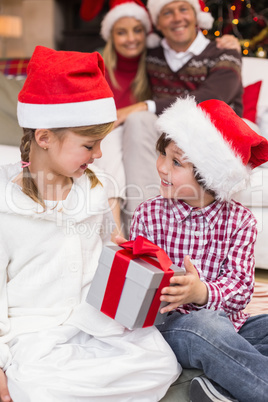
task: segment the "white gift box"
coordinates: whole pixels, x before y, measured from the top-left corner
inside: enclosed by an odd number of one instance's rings
[[[156,325],[164,322],[166,315],[159,312],[162,307],[168,303],[161,302],[152,322],[152,314],[149,320],[152,324],[146,325],[150,308],[155,297],[156,292],[159,287],[164,276],[164,271],[141,258],[129,259],[129,262],[122,290],[120,295],[117,294],[120,298],[114,318],[117,322],[130,329],[139,328],[145,326]],[[94,277],[86,300],[91,305],[108,315],[102,308],[104,298],[108,289],[107,285],[109,278],[111,269],[116,253],[123,248],[117,246],[105,246],[102,251],[100,258],[98,267]],[[170,268],[174,272],[170,275],[185,275],[185,267],[179,267],[173,264]],[[156,261],[156,258],[149,257],[152,262]]]

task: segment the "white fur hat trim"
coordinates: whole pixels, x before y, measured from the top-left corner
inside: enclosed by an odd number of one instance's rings
[[[225,141],[221,133],[216,129],[207,113],[197,106],[193,97],[189,97],[185,99],[179,99],[160,116],[156,123],[156,126],[160,133],[164,133],[175,142],[178,147],[185,153],[186,159],[194,165],[202,178],[204,186],[208,189],[214,191],[217,199],[229,201],[235,193],[245,188],[248,182],[251,169],[242,163],[241,157],[237,154],[229,143]]]
[[[105,41],[108,41],[113,26],[118,19],[125,17],[132,17],[142,22],[144,26],[147,34],[151,31],[151,24],[149,16],[146,9],[132,2],[128,2],[117,6],[111,9],[105,16],[102,22],[100,34]]]
[[[113,98],[105,98],[89,101],[68,103],[56,104],[34,104],[18,102],[17,107],[17,113],[19,125],[22,127],[37,129],[38,128],[52,128],[71,127],[95,125],[112,122],[116,120],[116,108]]]
[[[179,1],[185,1],[189,3],[194,9],[196,13],[197,22],[199,27],[204,29],[208,29],[212,28],[213,23],[214,19],[210,13],[202,11],[198,0],[176,0]],[[157,22],[158,16],[162,8],[168,4],[172,2],[174,2],[174,0],[148,0],[148,2],[147,7],[149,11],[154,25],[157,25]]]

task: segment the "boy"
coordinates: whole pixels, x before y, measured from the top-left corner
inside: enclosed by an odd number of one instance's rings
[[[193,98],[179,99],[161,115],[157,122],[157,127],[162,134],[157,143],[157,148],[160,153],[156,166],[161,180],[161,195],[149,200],[138,207],[134,214],[130,235],[132,240],[141,235],[163,248],[175,264],[185,264],[186,272],[185,277],[172,277],[171,286],[163,289],[161,299],[169,303],[161,312],[170,312],[165,323],[157,327],[172,348],[183,368],[200,368],[218,389],[205,377],[193,379],[190,391],[191,402],[239,400],[243,402],[266,401],[268,392],[268,315],[250,317],[243,312],[251,297],[254,286],[254,245],[257,235],[256,220],[249,210],[231,199],[232,195],[244,186],[249,177],[250,170],[268,160],[268,141],[251,130],[226,103],[216,100],[208,100],[197,105]]]

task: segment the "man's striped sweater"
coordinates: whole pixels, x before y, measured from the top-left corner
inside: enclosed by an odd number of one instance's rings
[[[159,114],[167,107],[174,102],[177,97],[184,97],[189,94],[193,95],[198,103],[208,99],[219,99],[224,101],[232,107],[239,116],[242,116],[242,95],[243,91],[241,79],[241,57],[236,50],[222,49],[218,49],[215,42],[210,42],[203,52],[200,55],[194,56],[180,69],[176,72],[172,72],[165,59],[164,52],[162,47],[148,50],[147,59],[147,69],[149,76],[153,95],[153,99],[156,103],[156,113]]]

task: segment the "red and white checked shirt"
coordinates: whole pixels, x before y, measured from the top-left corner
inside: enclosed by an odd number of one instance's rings
[[[178,308],[179,312],[186,313],[204,308],[216,310],[220,309],[226,312],[237,331],[241,328],[248,316],[243,310],[251,299],[254,286],[254,245],[257,235],[256,220],[251,211],[235,201],[227,202],[216,201],[204,208],[200,209],[193,208],[183,201],[163,198],[162,196],[158,196],[140,205],[136,210],[133,217],[130,233],[130,239],[134,240],[139,234],[163,248],[175,265],[182,266],[185,255],[189,255],[199,273],[201,279],[206,285],[208,289],[208,304],[200,307],[193,304],[187,304]]]

